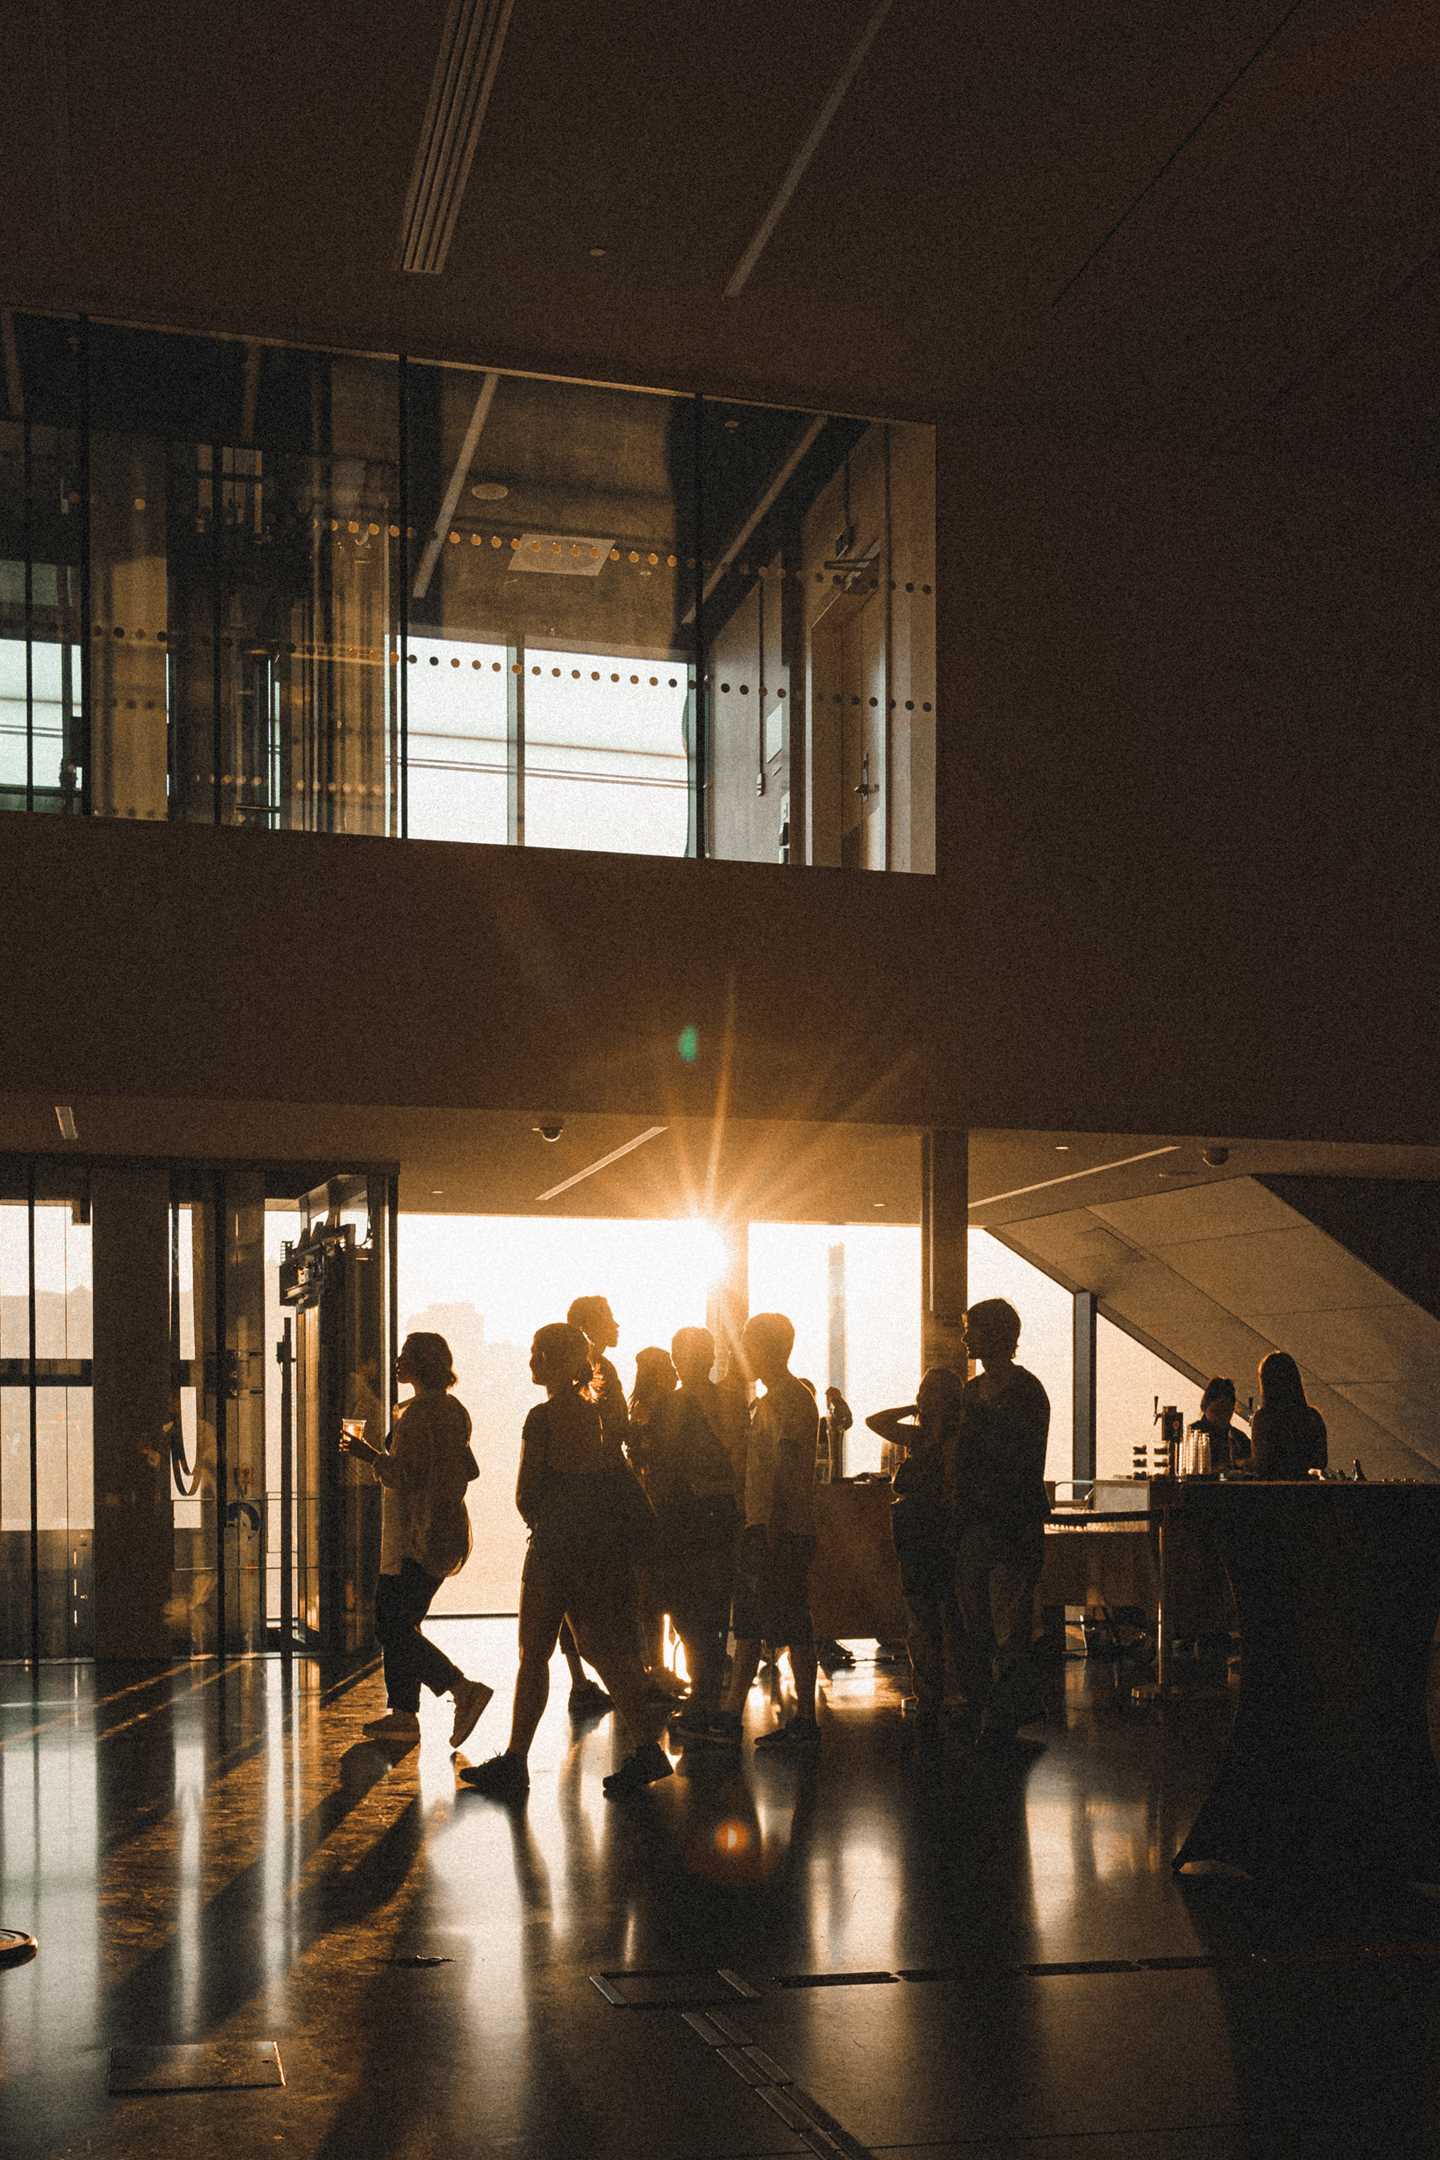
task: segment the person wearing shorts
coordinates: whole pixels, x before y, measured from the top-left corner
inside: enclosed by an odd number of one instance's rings
[[[760,1313],[747,1320],[740,1343],[742,1364],[764,1390],[752,1413],[744,1492],[744,1522],[732,1621],[736,1642],[731,1680],[724,1707],[704,1736],[718,1744],[739,1746],[744,1705],[765,1641],[774,1653],[788,1648],[797,1695],[794,1716],[755,1742],[758,1749],[806,1753],[819,1742],[816,1714],[817,1655],[809,1602],[809,1572],[815,1549],[814,1495],[818,1416],[815,1400],[788,1367],[794,1340],[794,1325],[781,1313]]]

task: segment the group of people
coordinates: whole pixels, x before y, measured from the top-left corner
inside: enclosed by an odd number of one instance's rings
[[[515,1503],[530,1532],[519,1595],[519,1663],[507,1746],[459,1774],[463,1784],[502,1800],[528,1791],[530,1749],[548,1700],[552,1658],[559,1647],[570,1670],[572,1712],[617,1709],[631,1745],[603,1786],[610,1799],[627,1797],[674,1773],[661,1737],[668,1731],[682,1746],[740,1749],[744,1706],[763,1651],[788,1651],[796,1694],[793,1715],[755,1741],[756,1748],[806,1757],[817,1747],[817,1649],[809,1597],[821,1415],[814,1387],[790,1371],[795,1328],[782,1313],[752,1314],[739,1337],[737,1369],[716,1380],[716,1342],[705,1327],[681,1328],[669,1348],[641,1350],[628,1403],[610,1355],[620,1337],[607,1299],[591,1295],[534,1335],[529,1370],[544,1397],[525,1418]],[[1031,1617],[1043,1561],[1049,1400],[1039,1379],[1017,1362],[1020,1316],[1000,1298],[977,1302],[965,1316],[965,1349],[975,1377],[943,1364],[926,1371],[914,1401],[866,1419],[898,1458],[891,1522],[907,1613],[915,1733],[936,1737],[953,1682],[960,1720],[979,1738],[1006,1739],[1045,1709],[1031,1650]],[[453,1698],[452,1749],[462,1748],[494,1691],[461,1671],[419,1628],[442,1581],[468,1558],[471,1535],[464,1491],[478,1471],[444,1338],[416,1332],[402,1345],[395,1376],[413,1390],[381,1446],[348,1425],[340,1445],[371,1468],[382,1487],[382,1544],[376,1630],[383,1655],[388,1710],[364,1728],[377,1739],[413,1740],[422,1688]],[[1261,1401],[1249,1442],[1234,1424],[1234,1382],[1212,1380],[1201,1404],[1217,1467],[1282,1478],[1325,1465],[1326,1434],[1290,1357],[1273,1352],[1260,1367]],[[668,1615],[684,1650],[690,1690],[683,1695],[660,1655],[661,1616]],[[838,1431],[850,1414],[831,1389],[826,1412]]]

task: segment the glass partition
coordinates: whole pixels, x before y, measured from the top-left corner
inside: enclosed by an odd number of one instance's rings
[[[82,809],[85,768],[82,626],[86,569],[85,504],[88,496],[83,408],[82,338],[78,324],[0,310],[4,355],[0,432],[0,809],[62,811]]]
[[[72,1657],[94,1654],[93,1565],[92,1279],[88,1176],[79,1166],[11,1165],[0,1184],[0,1657]]]
[[[854,868],[928,871],[934,864],[934,457],[930,428],[505,373],[499,370],[5,313],[5,408],[0,424],[0,809],[74,809],[115,817]]]

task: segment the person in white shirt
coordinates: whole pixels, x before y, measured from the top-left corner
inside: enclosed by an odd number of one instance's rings
[[[385,1714],[364,1724],[365,1733],[380,1739],[418,1739],[420,1687],[452,1696],[455,1707],[450,1746],[457,1750],[469,1735],[494,1692],[485,1682],[469,1678],[418,1630],[444,1577],[459,1571],[470,1553],[471,1535],[464,1490],[479,1472],[469,1445],[471,1418],[451,1392],[456,1380],[448,1344],[438,1335],[419,1331],[407,1337],[396,1360],[395,1379],[413,1389],[411,1400],[400,1406],[383,1448],[377,1448],[356,1428],[342,1431],[341,1450],[369,1467],[382,1486],[381,1556],[375,1627],[383,1655],[388,1708]]]

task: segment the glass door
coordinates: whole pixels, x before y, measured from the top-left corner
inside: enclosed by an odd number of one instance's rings
[[[0,1165],[0,1658],[82,1657],[93,1653],[93,1464],[90,1200],[85,1166],[31,1160]]]
[[[381,1175],[333,1176],[301,1199],[298,1235],[283,1245],[278,1271],[279,1325],[274,1352],[280,1379],[280,1420],[267,1513],[278,1529],[278,1564],[270,1576],[268,1617],[281,1646],[338,1654],[369,1644],[378,1571],[380,1493],[373,1479],[339,1453],[342,1419],[363,1417],[377,1442],[388,1424],[391,1387],[389,1317],[392,1301],[393,1181]]]

